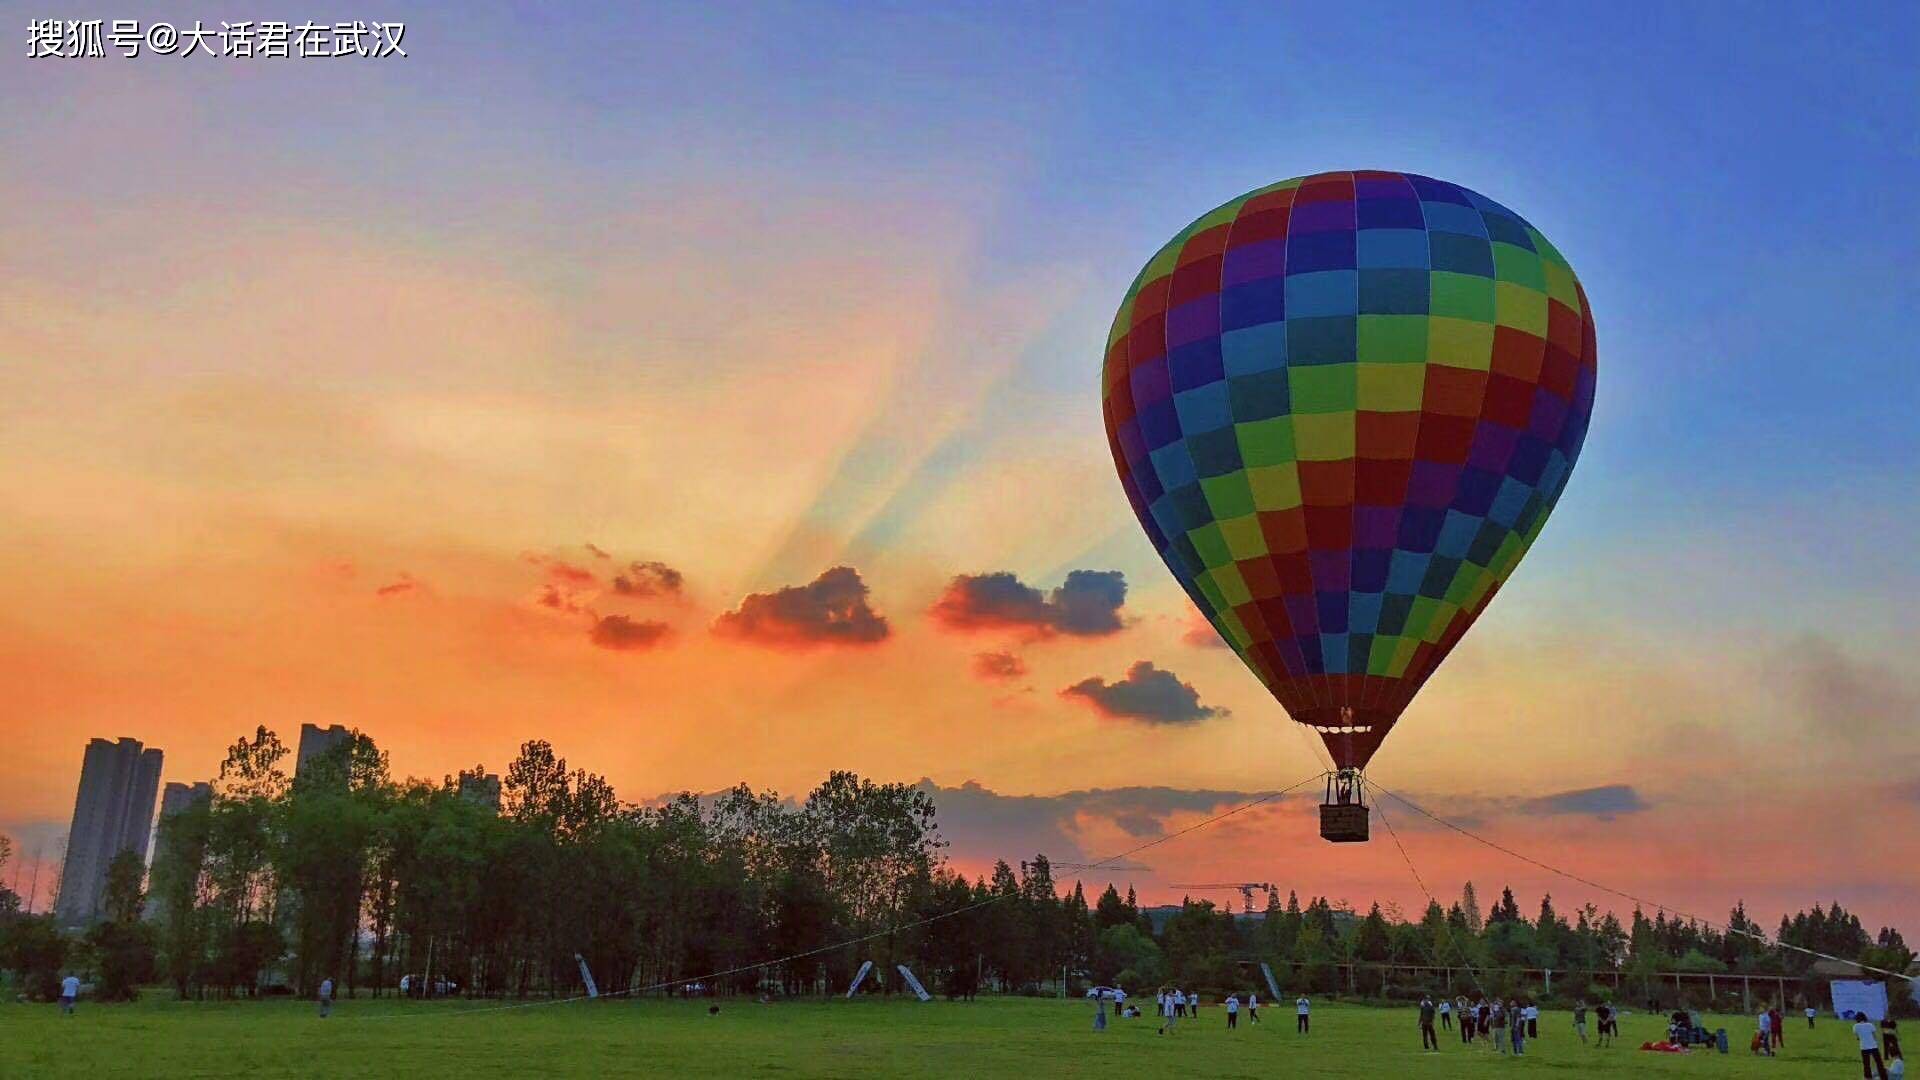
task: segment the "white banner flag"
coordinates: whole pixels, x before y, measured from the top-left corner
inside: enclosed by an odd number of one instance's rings
[[[1282,996],[1270,966],[1267,962],[1261,962],[1260,967],[1272,994],[1271,1000],[1277,1003]]]
[[[585,960],[580,954],[576,954],[576,959],[582,977],[587,989],[588,998],[595,998],[599,996],[596,984]]]
[[[873,962],[869,960],[863,963],[850,985],[845,995],[847,999],[851,999],[873,966]]]
[[[920,1001],[931,1001],[931,996],[907,966],[903,964],[897,965],[897,969],[905,981],[916,994]]]

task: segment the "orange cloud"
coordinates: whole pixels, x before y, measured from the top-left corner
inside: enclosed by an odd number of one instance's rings
[[[884,641],[892,632],[887,619],[872,608],[867,585],[853,567],[839,566],[825,572],[808,585],[783,588],[771,593],[749,594],[735,610],[722,614],[712,626],[716,635],[769,646],[804,649],[825,645],[870,646]]]
[[[622,615],[609,615],[599,619],[590,632],[590,639],[595,646],[618,651],[639,651],[653,648],[662,643],[671,631],[665,623],[654,621],[638,621]]]
[[[413,592],[422,588],[421,583],[408,574],[402,572],[397,580],[376,589],[376,595],[382,597],[391,597]]]
[[[1229,648],[1228,644],[1211,623],[1196,610],[1189,613],[1186,624],[1181,635],[1181,642],[1197,648]]]
[[[1061,696],[1083,699],[1107,718],[1136,721],[1149,724],[1187,724],[1226,714],[1224,709],[1201,704],[1198,693],[1192,684],[1180,681],[1173,673],[1158,668],[1148,660],[1133,663],[1122,680],[1110,683],[1099,677],[1090,677],[1061,690]]]
[[[1046,594],[1021,582],[1012,572],[954,576],[928,614],[940,626],[959,632],[1013,630],[1035,638],[1058,634],[1095,638],[1117,633],[1126,626],[1122,611],[1128,588],[1123,574],[1118,571],[1072,570],[1063,584]]]
[[[627,569],[612,578],[612,588],[618,594],[639,598],[647,598],[679,595],[683,589],[684,576],[680,571],[660,561],[637,561],[629,563]]]
[[[1002,682],[1011,680],[1026,674],[1028,669],[1025,663],[1017,656],[1007,652],[982,652],[973,656],[972,669],[977,677],[987,681]]]

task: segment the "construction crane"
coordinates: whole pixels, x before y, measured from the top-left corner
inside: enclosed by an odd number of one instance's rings
[[[1237,890],[1242,894],[1245,913],[1253,913],[1253,898],[1255,891],[1272,892],[1276,889],[1273,884],[1266,882],[1241,882],[1239,883],[1168,883],[1171,887],[1196,890]]]

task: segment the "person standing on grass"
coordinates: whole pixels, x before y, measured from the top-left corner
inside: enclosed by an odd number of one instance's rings
[[[1453,1028],[1451,1002],[1443,996],[1437,1004],[1437,1009],[1441,1027],[1451,1032]]]
[[[1586,1021],[1587,1007],[1585,1001],[1581,998],[1573,1008],[1573,1026],[1579,1038],[1583,1045],[1587,1043]]]
[[[1188,1016],[1189,997],[1183,990],[1175,989],[1174,996],[1176,1015],[1183,1018]]]
[[[1168,1034],[1173,1030],[1177,1019],[1175,997],[1174,993],[1163,993],[1161,999],[1161,1010],[1163,1023],[1158,1033],[1163,1035]]]
[[[1422,997],[1419,1007],[1419,1021],[1423,1051],[1438,1052],[1439,1044],[1435,1028],[1436,1006],[1430,995]]]
[[[1239,1008],[1239,1002],[1236,995],[1230,994],[1225,1002],[1227,1029],[1232,1030],[1236,1028]]]
[[[1247,1000],[1246,1006],[1250,1022],[1257,1024],[1259,1022],[1258,1011],[1258,1002],[1257,991],[1250,991]]]
[[[1803,1010],[1809,1030],[1814,1029],[1817,1011],[1814,1006],[1809,1005]]]
[[[1772,1040],[1772,1020],[1770,1011],[1764,1009],[1757,1015],[1758,1027],[1757,1050],[1768,1056],[1774,1056]]]
[[[75,1004],[80,991],[80,980],[74,974],[68,974],[61,983],[59,1002],[63,1016],[72,1016],[75,1011]]]
[[[319,1015],[323,1020],[330,1015],[333,1001],[334,984],[332,978],[325,978],[320,985],[318,993]]]
[[[1497,1051],[1502,1054],[1507,1053],[1507,1017],[1500,1002],[1496,1000],[1490,1003],[1490,1022],[1492,1026],[1495,1046]]]
[[[1527,1034],[1525,1011],[1516,1000],[1509,999],[1508,1010],[1510,1017],[1509,1036],[1513,1055],[1518,1056],[1524,1055],[1524,1045]]]
[[[1298,1034],[1310,1034],[1310,1002],[1307,995],[1303,994],[1296,999],[1297,1024],[1296,1029]]]
[[[1538,1030],[1539,1008],[1536,1002],[1530,1000],[1524,1009],[1527,1022],[1527,1039],[1538,1039]]]
[[[1877,1069],[1878,1080],[1889,1080],[1889,1073],[1879,1045],[1874,1024],[1861,1013],[1856,1013],[1857,1021],[1852,1027],[1859,1046],[1862,1064],[1862,1073],[1864,1080],[1873,1080]]]
[[[1898,1036],[1897,1024],[1892,1015],[1888,1014],[1879,1023],[1883,1054],[1889,1060],[1899,1059],[1903,1057]]]
[[[1774,1047],[1779,1050],[1784,1048],[1784,1018],[1780,1009],[1776,1007],[1770,1007],[1768,1011],[1769,1015],[1769,1027]]]

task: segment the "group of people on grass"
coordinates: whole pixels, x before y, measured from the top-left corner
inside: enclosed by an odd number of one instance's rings
[[[1863,1079],[1872,1080],[1904,1080],[1905,1066],[1899,1040],[1896,1021],[1890,1016],[1883,1018],[1876,1029],[1874,1024],[1864,1013],[1854,1012],[1850,1017],[1855,1021],[1852,1028],[1860,1049]]]
[[[1162,1021],[1156,1033],[1163,1035],[1173,1033],[1180,1019],[1198,1019],[1201,1000],[1198,994],[1179,989],[1160,988],[1155,995],[1157,1014]],[[1229,1029],[1237,1029],[1240,1017],[1243,1012],[1251,1023],[1259,1023],[1260,1000],[1256,991],[1248,991],[1243,998],[1238,992],[1230,992],[1222,1003],[1226,1024]],[[1097,1008],[1094,1023],[1094,1031],[1106,1030],[1106,1004],[1113,1001],[1117,1014],[1122,1017],[1138,1017],[1138,1007],[1125,1007],[1126,993],[1121,989],[1101,987],[1089,992],[1089,997],[1095,999]],[[1309,1030],[1311,1002],[1303,995],[1296,1000],[1297,1031],[1305,1035]]]
[[[1436,1002],[1430,995],[1422,998],[1419,1009],[1422,1049],[1431,1053],[1440,1050],[1436,1018],[1441,1028],[1452,1030],[1457,1016],[1461,1042],[1469,1045],[1480,1039],[1491,1037],[1498,1052],[1523,1055],[1526,1041],[1538,1037],[1540,1011],[1536,1002],[1512,999],[1502,1002],[1497,997],[1490,1001],[1484,998],[1470,1000],[1463,995],[1450,1000],[1443,998]],[[1575,1013],[1575,1029],[1585,1042],[1585,1003]]]

